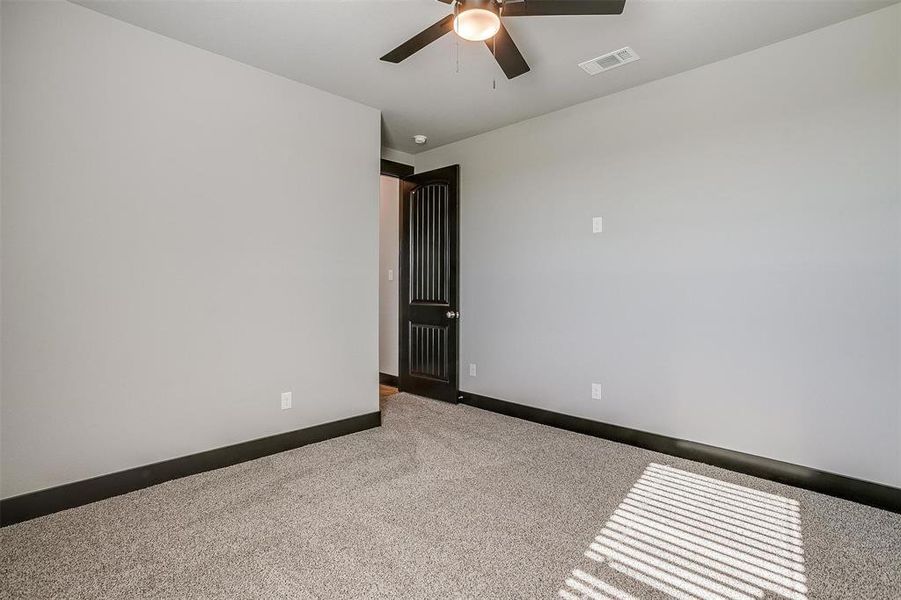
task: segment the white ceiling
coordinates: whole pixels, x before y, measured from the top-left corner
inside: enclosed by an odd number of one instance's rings
[[[377,108],[383,111],[383,145],[410,153],[434,147],[742,53],[892,4],[898,0],[627,0],[625,12],[618,16],[507,18],[505,24],[533,70],[508,82],[483,43],[464,42],[451,33],[400,64],[383,63],[377,59],[400,43],[449,13],[449,6],[435,0],[252,0],[234,1],[158,0],[76,0],[79,4],[158,33]],[[642,57],[640,61],[591,77],[578,68],[577,63],[629,45]],[[410,137],[420,133],[430,136],[427,147],[416,146]],[[459,43],[459,73],[456,67]]]

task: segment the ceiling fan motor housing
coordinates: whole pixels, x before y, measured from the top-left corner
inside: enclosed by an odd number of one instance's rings
[[[462,12],[472,9],[479,9],[488,10],[497,14],[500,12],[500,3],[496,0],[456,0],[454,4],[454,12],[455,16]]]

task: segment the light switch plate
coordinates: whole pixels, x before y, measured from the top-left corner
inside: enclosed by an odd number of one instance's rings
[[[477,370],[476,365],[477,364],[471,363],[469,365],[469,375],[472,377],[476,377]]]
[[[281,409],[284,410],[292,408],[292,392],[283,392],[281,395]]]
[[[597,383],[592,383],[591,390],[592,399],[601,400],[602,396],[602,388],[601,384]]]
[[[394,279],[394,273],[393,269],[389,269],[388,272],[388,281],[393,281]]]
[[[592,222],[592,233],[602,233],[602,217],[593,217]]]

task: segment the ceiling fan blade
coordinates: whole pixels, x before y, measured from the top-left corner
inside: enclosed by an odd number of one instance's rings
[[[609,15],[620,14],[624,11],[625,0],[507,0],[503,3],[502,13],[503,17],[528,16],[565,15]]]
[[[530,68],[505,27],[501,24],[500,29],[493,39],[488,39],[485,42],[489,49],[494,51],[495,58],[509,80],[530,71]]]
[[[442,19],[408,40],[382,57],[380,60],[393,63],[398,63],[402,61],[436,40],[453,30],[453,25],[454,15],[450,14]]]

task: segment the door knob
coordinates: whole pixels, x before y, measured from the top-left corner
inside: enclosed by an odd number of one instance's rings
[[[460,313],[456,311],[451,310],[446,313],[447,318],[452,319],[458,318],[460,315]]]

